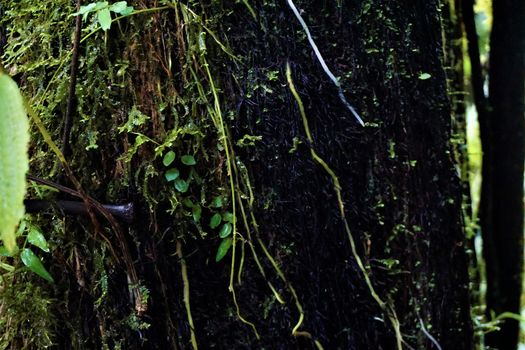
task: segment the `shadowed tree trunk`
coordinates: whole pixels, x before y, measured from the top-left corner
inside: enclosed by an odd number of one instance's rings
[[[491,38],[489,84],[490,119],[483,130],[482,141],[484,154],[483,161],[483,187],[481,211],[481,217],[487,273],[487,312],[489,317],[506,312],[520,314],[520,302],[522,286],[523,252],[523,196],[525,109],[525,21],[525,2],[507,0],[493,2],[493,14],[494,20]],[[519,321],[510,319],[503,322],[501,331],[487,335],[487,345],[501,350],[517,348],[519,329]]]
[[[39,223],[54,219],[52,272],[58,282],[48,294],[52,309],[66,329],[54,329],[56,342],[63,348],[187,349],[198,346],[203,349],[394,349],[400,342],[395,326],[399,326],[405,348],[436,349],[472,349],[467,263],[461,214],[462,190],[454,166],[451,143],[451,108],[447,93],[440,1],[363,1],[297,1],[297,6],[331,71],[339,78],[343,93],[367,124],[361,127],[339,96],[339,92],[322,67],[302,27],[287,2],[253,1],[233,3],[191,1],[121,19],[106,34],[98,32],[84,42],[78,71],[77,116],[73,121],[71,162],[88,193],[104,203],[135,202],[136,221],[124,227],[125,242],[108,229],[95,237],[89,221],[78,219],[59,221],[60,214],[38,216]],[[10,46],[21,39],[11,36],[6,54],[17,58],[30,96],[40,92],[51,102],[39,107],[55,140],[60,139],[60,114],[66,110],[67,81],[51,81],[53,69],[39,68],[54,89],[47,92],[31,78],[32,71]],[[53,161],[37,155],[43,141],[35,134],[33,171],[47,177]],[[218,247],[230,242],[233,233],[236,243],[218,263],[214,261]],[[127,246],[139,281],[134,283],[125,252],[112,248]],[[136,9],[157,7],[157,1],[135,2]],[[288,62],[293,86],[285,77]]]

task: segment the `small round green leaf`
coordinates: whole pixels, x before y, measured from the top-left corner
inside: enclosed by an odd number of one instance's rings
[[[196,204],[198,205],[194,205],[192,209],[192,213],[194,221],[197,223],[200,221],[202,213],[202,209],[200,205]]]
[[[34,254],[29,248],[24,248],[21,254],[21,260],[29,269],[37,274],[49,282],[54,283],[54,281],[52,277],[43,265],[39,257]]]
[[[232,225],[229,223],[225,223],[221,228],[219,232],[219,237],[222,238],[228,237],[231,234],[232,230]]]
[[[189,185],[185,180],[179,178],[175,180],[175,189],[180,192],[183,193],[187,192]]]
[[[164,166],[168,166],[174,161],[175,157],[175,152],[171,151],[170,151],[166,153],[163,158],[163,162]]]
[[[421,73],[418,78],[418,79],[422,80],[426,80],[432,77],[431,76],[429,73]]]
[[[218,213],[216,213],[211,217],[209,225],[213,230],[214,228],[218,227],[222,220],[221,215]]]
[[[178,169],[176,168],[172,168],[165,172],[165,177],[168,182],[173,181],[179,177],[180,173]]]
[[[191,155],[185,155],[181,157],[181,159],[182,163],[189,166],[197,164],[195,158]]]
[[[231,237],[229,237],[222,240],[218,248],[216,256],[215,261],[218,262],[223,259],[228,252],[232,244],[232,240],[233,241]]]
[[[233,224],[234,220],[234,217],[232,213],[230,212],[225,212],[222,217],[223,220]]]
[[[221,208],[223,205],[222,197],[220,196],[216,196],[218,197],[213,198],[212,203],[211,202],[212,207],[217,208]]]

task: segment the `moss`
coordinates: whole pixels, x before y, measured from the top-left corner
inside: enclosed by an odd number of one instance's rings
[[[58,330],[58,321],[56,317],[55,310],[57,303],[53,298],[48,288],[44,288],[39,284],[38,277],[29,272],[25,273],[18,272],[15,279],[11,277],[3,279],[0,288],[0,311],[2,315],[0,319],[0,348],[5,349],[46,349],[54,344],[54,338]]]

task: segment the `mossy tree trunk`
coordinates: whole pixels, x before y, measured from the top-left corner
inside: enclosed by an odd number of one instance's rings
[[[49,321],[49,332],[61,348],[185,348],[253,349],[258,348],[393,349],[400,341],[394,327],[399,326],[405,347],[420,348],[472,349],[467,266],[461,215],[461,185],[454,168],[451,143],[451,108],[447,93],[440,1],[401,2],[368,0],[359,2],[339,1],[296,2],[329,68],[338,76],[345,95],[367,124],[362,127],[339,98],[338,91],[323,70],[299,22],[286,2],[254,1],[224,4],[220,1],[175,3],[164,9],[155,1],[137,1],[135,9],[158,8],[116,21],[107,33],[100,31],[82,42],[76,98],[78,114],[73,124],[71,164],[88,194],[103,202],[135,202],[136,222],[122,226],[123,236],[118,236],[101,220],[101,234],[95,235],[90,220],[42,214],[33,219],[48,228],[54,254],[45,260],[58,283],[38,297],[49,302],[56,318],[66,325],[65,330]],[[29,64],[50,57],[66,58],[73,21],[54,9],[39,7],[29,0],[8,2],[7,9],[24,13],[26,18],[9,17],[10,34],[25,20],[31,27],[24,35],[31,38],[40,32],[53,33],[50,48],[17,50],[20,34],[8,36],[5,64],[17,68],[27,94],[47,101],[36,106],[55,140],[60,140],[61,116],[66,107],[68,66]],[[42,153],[43,140],[35,133],[32,171],[53,179],[53,159]],[[222,261],[214,262],[219,243],[231,224],[235,243]],[[284,71],[288,62],[298,97],[294,97]],[[29,274],[13,285],[44,283]],[[175,183],[164,175],[176,166],[178,177]],[[73,11],[73,4],[64,1],[60,11]],[[222,215],[221,225],[211,224],[216,213]],[[27,333],[20,333],[12,341],[23,341]],[[45,21],[58,15],[52,27]],[[175,151],[175,161],[163,157]],[[197,164],[184,157],[192,154]],[[51,77],[58,68],[59,80]],[[84,35],[94,28],[87,25]]]

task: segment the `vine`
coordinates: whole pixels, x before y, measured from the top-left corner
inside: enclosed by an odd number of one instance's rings
[[[286,75],[289,87],[297,103],[303,124],[305,133],[310,145],[310,153],[312,157],[326,172],[332,180],[333,184],[333,189],[336,195],[340,217],[343,222],[346,234],[351,247],[352,254],[361,272],[372,297],[377,303],[382,310],[386,313],[392,325],[396,336],[397,348],[402,350],[403,339],[400,329],[400,324],[394,308],[390,305],[384,302],[379,296],[375,290],[363,262],[356,249],[355,241],[350,230],[350,227],[346,217],[344,206],[344,202],[342,198],[341,187],[339,180],[335,173],[330,167],[315,151],[313,147],[314,141],[309,128],[308,122],[303,103],[296,89],[292,79],[291,70],[289,63],[287,63],[286,70]]]

